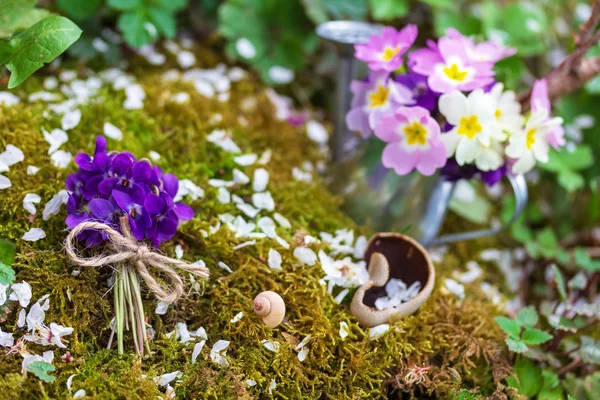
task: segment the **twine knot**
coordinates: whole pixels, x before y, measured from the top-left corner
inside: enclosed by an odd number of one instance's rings
[[[136,271],[146,283],[150,291],[154,293],[158,299],[167,303],[172,303],[178,300],[184,292],[183,282],[181,278],[173,268],[178,268],[203,278],[209,278],[209,272],[206,266],[189,264],[183,261],[165,256],[149,249],[147,245],[136,240],[131,233],[128,216],[123,216],[120,220],[122,234],[105,223],[90,221],[82,222],[75,227],[66,238],[65,247],[66,253],[70,260],[77,265],[84,267],[101,267],[107,265],[129,262],[135,267]],[[102,231],[107,235],[110,245],[106,247],[113,252],[87,258],[80,257],[76,248],[77,236],[86,230]],[[164,274],[170,281],[170,290],[165,290],[148,270],[148,268],[153,268]]]

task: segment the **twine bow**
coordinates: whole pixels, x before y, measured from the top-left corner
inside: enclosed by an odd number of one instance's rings
[[[153,251],[146,245],[136,240],[131,233],[128,217],[124,216],[120,220],[122,234],[104,223],[89,221],[80,223],[70,232],[66,239],[65,246],[67,256],[76,264],[83,267],[100,267],[111,264],[116,264],[129,261],[135,268],[137,272],[144,280],[150,290],[155,294],[158,299],[168,303],[172,303],[178,300],[183,293],[184,289],[183,281],[173,267],[181,269],[203,278],[209,278],[209,270],[204,266],[189,264],[180,260],[168,257]],[[104,254],[87,258],[80,257],[75,247],[76,237],[86,230],[104,231],[107,235],[113,254]],[[148,266],[160,271],[171,281],[171,290],[165,291],[148,270]]]

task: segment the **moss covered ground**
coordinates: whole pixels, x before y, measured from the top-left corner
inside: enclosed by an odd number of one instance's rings
[[[492,318],[503,313],[476,289],[462,301],[441,289],[443,280],[493,242],[454,245],[437,265],[437,281],[433,296],[417,314],[395,323],[388,333],[372,341],[348,312],[350,296],[340,305],[319,281],[324,276],[318,263],[312,267],[301,265],[292,254],[269,239],[235,251],[232,247],[244,241],[224,227],[206,238],[200,233],[217,224],[219,213],[240,214],[234,206],[217,202],[217,190],[207,184],[209,178],[232,179],[233,156],[205,140],[215,128],[227,129],[243,152],[273,152],[267,168],[270,174],[269,187],[279,212],[291,222],[291,229],[277,231],[289,243],[300,241],[303,235],[349,228],[366,235],[372,232],[356,226],[339,209],[340,199],[326,190],[316,175],[311,183],[293,179],[292,168],[321,160],[323,155],[307,136],[305,127],[292,125],[275,117],[275,110],[262,85],[250,75],[232,84],[229,101],[200,96],[189,83],[165,81],[162,76],[166,68],[177,66],[172,56],[165,66],[153,67],[136,58],[129,70],[146,91],[143,110],[123,110],[124,93],[104,85],[95,100],[81,106],[82,121],[69,132],[69,140],[60,148],[73,154],[93,151],[95,136],[102,134],[103,122],[110,122],[123,131],[123,141],[109,140],[109,149],[125,150],[144,158],[153,150],[162,156],[155,164],[183,179],[190,179],[205,190],[204,197],[190,203],[197,215],[160,249],[173,257],[175,245],[182,245],[185,261],[204,260],[213,275],[196,293],[191,291],[164,315],[154,314],[157,301],[151,293],[144,292],[145,306],[156,335],[151,344],[153,354],[142,359],[131,354],[119,356],[114,348],[106,351],[112,315],[112,296],[107,294],[110,269],[83,269],[77,277],[61,249],[66,233],[65,209],[45,222],[41,217],[42,206],[64,186],[65,178],[77,168],[73,162],[65,170],[53,166],[41,130],[60,126],[60,115],[45,115],[46,103],[24,101],[12,106],[0,106],[0,149],[11,143],[23,150],[26,159],[5,173],[13,186],[0,192],[0,239],[17,243],[16,278],[31,283],[34,299],[51,294],[46,320],[75,328],[67,347],[74,360],[69,362],[59,359],[66,351],[55,348],[55,383],[44,383],[31,374],[21,374],[21,356],[0,349],[0,398],[64,399],[83,388],[90,399],[142,399],[167,398],[167,394],[151,378],[178,370],[183,375],[172,383],[178,398],[199,399],[361,399],[421,397],[455,398],[463,387],[476,395],[504,397],[503,381],[511,372],[501,332]],[[287,322],[270,331],[252,312],[252,297],[267,289],[281,294],[287,305]],[[190,362],[193,345],[179,342],[172,334],[178,322],[186,322],[190,330],[205,327],[209,340],[195,363]],[[232,342],[227,350],[228,368],[221,368],[208,357],[213,344],[220,339]],[[204,47],[194,48],[200,68],[214,67],[221,58]],[[41,89],[44,76],[40,73],[14,92],[22,99]],[[42,198],[35,220],[21,205],[25,193],[38,193]],[[283,271],[269,269],[266,254],[273,246],[283,255]],[[4,331],[15,331],[19,305],[14,304],[0,323]],[[42,228],[48,236],[34,243],[20,239],[32,227]],[[294,344],[310,335],[308,357],[301,363]],[[189,92],[190,101],[182,105],[167,100],[177,92]],[[416,367],[430,367],[420,380],[404,379]],[[279,353],[270,352],[260,343],[267,338],[280,342]],[[253,191],[242,185],[232,191],[246,200]],[[339,331],[342,320],[349,325],[349,336],[342,341]],[[87,72],[81,64],[68,65],[84,78]],[[38,354],[49,348],[30,343],[27,348]],[[26,174],[28,164],[41,168],[35,176]],[[219,261],[231,266],[231,275],[218,266]],[[315,243],[312,250],[327,249],[327,243]],[[240,322],[229,322],[239,312],[245,313]],[[243,169],[251,177],[256,165]],[[69,392],[66,382],[73,373],[72,387]],[[249,388],[248,378],[258,383]],[[277,387],[268,390],[273,379]]]

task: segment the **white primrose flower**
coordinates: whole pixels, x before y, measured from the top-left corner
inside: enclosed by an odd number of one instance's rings
[[[348,257],[341,260],[334,260],[321,250],[319,253],[319,259],[321,263],[321,266],[326,275],[324,278],[327,281],[333,282],[335,285],[348,288],[360,286],[369,280],[369,276],[366,267],[366,263],[362,261],[355,263]]]
[[[27,307],[31,300],[32,294],[32,290],[30,284],[24,281],[20,283],[15,283],[11,285],[12,292],[10,295],[9,300],[14,301],[19,301],[21,307]]]
[[[548,118],[548,113],[546,109],[541,109],[532,114],[526,122],[525,129],[511,136],[506,151],[507,156],[517,160],[512,167],[513,173],[522,174],[528,172],[535,166],[536,160],[545,163],[548,161],[548,153],[549,149],[548,134],[561,125],[563,121],[561,117]]]
[[[489,93],[495,101],[495,109],[494,114],[496,121],[496,128],[499,129],[500,133],[512,134],[520,131],[524,122],[524,118],[521,114],[521,108],[520,103],[516,100],[516,95],[514,91],[503,91],[505,86],[501,83],[496,83]]]
[[[447,149],[448,157],[455,156],[459,165],[474,163],[480,170],[485,171],[496,169],[502,165],[503,159],[496,149],[498,148],[494,141],[501,141],[505,139],[505,135],[496,128],[495,105],[494,98],[489,94],[484,93],[480,88],[466,96],[457,90],[441,96],[439,102],[440,111],[454,128],[440,137]]]

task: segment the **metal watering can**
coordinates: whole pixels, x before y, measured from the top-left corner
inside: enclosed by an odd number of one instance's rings
[[[356,72],[357,62],[354,57],[354,44],[366,43],[371,35],[379,33],[382,26],[356,21],[331,21],[319,25],[316,30],[318,35],[336,45],[340,61],[337,79],[335,121],[335,130],[332,142],[332,155],[333,163],[330,167],[325,179],[332,191],[344,197],[344,209],[357,223],[370,225],[378,232],[402,232],[408,229],[408,234],[416,239],[425,247],[429,247],[496,234],[504,229],[519,217],[526,205],[528,196],[526,183],[523,176],[507,176],[515,196],[515,210],[510,220],[502,226],[467,232],[439,236],[440,231],[457,183],[445,180],[442,176],[425,177],[417,173],[404,176],[397,175],[393,170],[385,168],[381,163],[381,154],[384,144],[375,138],[362,140],[349,131],[346,125],[345,116],[350,106],[351,96],[349,85]]]

